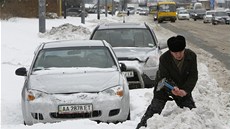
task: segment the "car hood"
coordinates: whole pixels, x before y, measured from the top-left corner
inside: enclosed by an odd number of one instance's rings
[[[129,61],[136,60],[140,62],[145,62],[149,56],[156,55],[158,56],[159,54],[159,50],[156,48],[147,48],[149,47],[143,48],[127,47],[126,48],[122,47],[115,47],[113,48],[119,61],[123,60],[124,61]]]
[[[55,70],[57,69],[53,69],[51,70],[43,70],[35,72],[30,76],[29,81],[30,88],[36,90],[48,93],[66,93],[87,92],[99,92],[110,87],[114,86],[119,85],[120,76],[121,76],[118,70],[113,69],[107,70],[96,69],[92,70],[87,69],[85,70],[69,70],[61,69]]]

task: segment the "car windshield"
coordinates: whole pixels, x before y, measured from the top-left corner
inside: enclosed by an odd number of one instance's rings
[[[163,4],[159,6],[159,11],[162,12],[175,12],[176,10],[176,6],[173,4]]]
[[[179,11],[179,14],[188,14],[188,12],[186,11]]]
[[[37,57],[34,65],[33,68],[34,71],[39,70],[46,69],[44,68],[59,67],[65,67],[69,68],[74,67],[87,67],[106,68],[111,68],[115,66],[116,66],[112,56],[108,48],[104,47],[94,47],[90,46],[92,47],[85,47],[57,48],[44,49],[40,51]]]
[[[71,8],[66,10],[68,11],[66,12],[80,12],[80,10],[76,8]]]
[[[228,16],[226,12],[216,12],[215,15],[218,16]]]
[[[207,15],[211,15],[215,13],[216,12],[207,12]]]
[[[96,31],[93,37],[93,39],[98,40],[105,40],[110,43],[113,47],[154,47],[156,43],[154,41],[150,31],[146,29],[132,29],[128,28],[130,29],[117,29],[109,30],[103,29],[105,30],[100,30]]]
[[[197,9],[196,12],[199,13],[204,13],[205,15],[206,10],[202,9]]]

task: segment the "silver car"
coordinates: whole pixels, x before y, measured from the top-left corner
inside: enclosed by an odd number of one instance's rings
[[[212,23],[213,25],[222,24],[230,24],[230,18],[226,12],[227,11],[221,10],[216,10],[212,18]]]
[[[110,45],[106,41],[96,40],[90,40],[78,41],[74,40],[72,41],[61,41],[42,43],[35,52],[35,55],[31,67],[27,71],[25,67],[19,68],[15,71],[16,75],[25,76],[25,81],[22,92],[22,111],[25,125],[31,125],[35,123],[58,122],[60,121],[86,118],[97,121],[112,122],[124,121],[130,118],[130,103],[128,83],[126,78],[121,72],[127,68],[123,63],[118,63],[117,59]]]
[[[212,22],[212,18],[215,13],[215,10],[209,10],[211,11],[206,11],[206,12],[203,19],[203,23],[211,23]]]
[[[138,88],[149,88],[153,87],[156,73],[158,69],[159,62],[159,58],[161,54],[160,47],[154,32],[147,24],[141,23],[109,23],[107,24],[102,24],[97,26],[91,35],[90,39],[99,40],[105,40],[111,44],[118,58],[119,62],[123,62],[127,66],[127,70],[124,73],[126,76],[129,83],[129,89]]]

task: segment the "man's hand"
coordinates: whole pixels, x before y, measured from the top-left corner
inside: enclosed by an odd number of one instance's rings
[[[183,90],[179,89],[178,87],[174,87],[174,90],[173,88],[172,93],[176,96],[178,96],[183,97],[187,95],[187,93]]]

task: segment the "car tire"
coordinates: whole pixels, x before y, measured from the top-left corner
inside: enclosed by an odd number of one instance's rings
[[[127,117],[127,120],[131,120],[130,111],[129,109],[129,113]]]
[[[158,20],[158,23],[162,23],[162,20]]]

